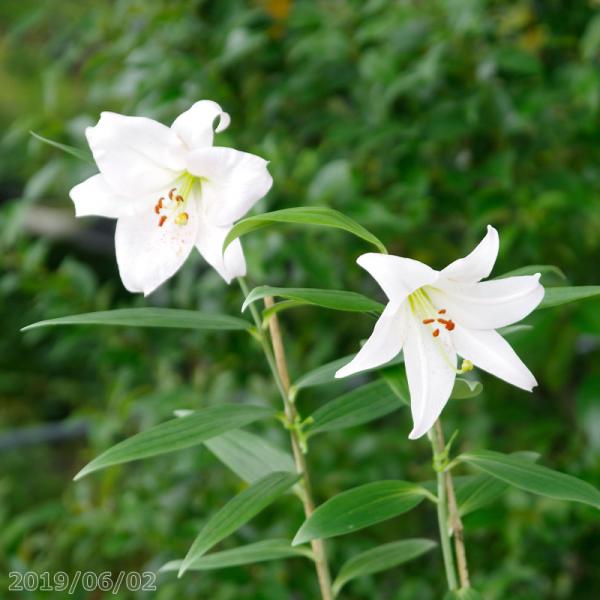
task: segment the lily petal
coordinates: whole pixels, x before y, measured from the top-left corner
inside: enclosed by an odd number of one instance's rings
[[[497,230],[488,224],[486,236],[470,254],[463,258],[456,260],[445,268],[440,273],[440,278],[446,278],[450,280],[462,283],[474,283],[489,276],[497,258],[499,247],[499,238]]]
[[[234,240],[223,254],[223,246],[225,239],[232,226],[223,227],[212,225],[202,216],[199,221],[198,233],[196,241],[196,247],[203,257],[219,274],[228,284],[236,277],[240,277],[246,275],[246,264],[241,244],[239,239]]]
[[[451,335],[456,350],[458,354],[478,367],[515,386],[530,392],[537,384],[534,376],[520,359],[506,340],[497,331],[481,331],[473,330],[457,325]]]
[[[404,346],[404,355],[408,382],[411,400],[411,409],[414,426],[409,436],[410,439],[416,439],[427,433],[441,413],[451,394],[456,374],[456,354],[449,340],[448,332],[442,329],[437,337],[433,337],[431,328],[421,323],[416,318],[410,317],[407,336]]]
[[[423,263],[412,259],[377,253],[367,253],[360,256],[357,260],[357,264],[363,268],[375,279],[390,301],[400,303],[410,294],[420,287],[434,283],[437,279],[439,273]]]
[[[95,160],[101,173],[110,187],[120,194],[134,198],[150,195],[166,188],[181,174],[185,167],[184,159],[185,147],[175,132],[169,128],[153,120],[142,117],[131,117],[109,112],[103,112],[96,126],[86,128],[86,136]]]
[[[158,226],[158,216],[152,211],[146,211],[134,216],[122,217],[118,219],[115,236],[116,255],[121,278],[127,290],[131,292],[143,292],[146,296],[177,272],[187,258],[196,241],[199,221],[197,211],[188,210],[188,222],[184,225],[177,225],[172,218],[167,218],[162,227]]]
[[[129,213],[132,207],[132,199],[115,194],[101,174],[96,174],[72,188],[69,194],[75,206],[75,211],[76,217],[93,216],[98,216],[112,218],[116,218]]]
[[[434,288],[428,288],[427,292],[434,303],[437,307],[447,309],[449,317],[468,328],[475,329],[496,329],[520,321],[534,310],[544,297],[544,288],[539,282],[540,274],[530,276],[520,276],[482,282],[474,284],[459,284],[448,281],[439,281]]]
[[[223,147],[212,147],[192,151],[188,157],[187,168],[190,173],[202,178],[202,194],[204,211],[211,222],[221,226],[228,226],[245,215],[251,207],[268,192],[272,184],[272,178],[267,169],[268,162],[255,155]]]
[[[347,364],[335,373],[336,378],[346,377],[355,373],[383,365],[391,360],[401,351],[405,336],[407,318],[406,314],[407,308],[405,304],[400,305],[389,303],[376,323],[372,333],[355,357]]]
[[[171,127],[179,136],[187,146],[189,150],[212,146],[213,142],[214,132],[220,132],[225,130],[230,124],[230,118],[229,114],[223,111],[219,104],[213,101],[207,100],[202,100],[193,104],[191,108],[180,115],[173,123]],[[215,130],[214,123],[217,118],[220,119]]]

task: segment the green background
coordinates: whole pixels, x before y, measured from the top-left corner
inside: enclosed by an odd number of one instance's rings
[[[153,570],[186,552],[202,523],[242,487],[238,479],[201,447],[102,471],[75,484],[70,480],[83,464],[120,439],[170,417],[173,410],[240,401],[277,403],[277,396],[257,348],[245,334],[74,327],[19,333],[20,326],[45,318],[110,308],[153,305],[238,314],[242,298],[197,256],[147,300],[129,295],[119,282],[113,249],[113,221],[75,218],[67,191],[95,169],[31,138],[29,130],[83,149],[85,127],[94,124],[102,110],[149,116],[167,123],[200,98],[216,99],[232,116],[232,125],[216,141],[268,158],[275,184],[258,211],[303,205],[328,206],[343,211],[380,236],[392,253],[416,258],[439,268],[472,249],[491,222],[500,231],[501,249],[495,275],[528,264],[558,264],[573,285],[598,284],[600,246],[600,4],[596,1],[404,0],[141,1],[10,0],[0,3],[0,455],[0,588],[6,590],[8,570],[59,571]],[[535,330],[510,339],[541,384],[530,396],[482,373],[483,395],[449,404],[444,417],[447,435],[460,429],[455,449],[536,450],[543,464],[600,484],[600,315],[597,301],[542,311],[527,320]],[[593,508],[556,502],[512,490],[495,503],[466,518],[466,541],[474,585],[490,600],[588,599],[600,598],[600,524]],[[365,426],[316,437],[309,454],[318,503],[352,486],[387,477],[419,481],[432,478],[428,443],[409,441],[410,415],[405,409]],[[351,289],[380,299],[378,288],[353,262],[368,246],[340,231],[281,227],[249,235],[244,241],[251,284]],[[155,599],[316,599],[312,567],[301,558],[184,576],[161,576]],[[282,317],[292,377],[355,350],[373,325],[369,317],[302,307]],[[349,583],[344,598],[439,599],[445,587],[440,554],[433,552],[400,568]],[[417,536],[437,538],[433,510],[424,504],[409,514],[329,543],[334,570],[354,554],[388,541]],[[291,537],[302,521],[300,508],[286,496],[221,545],[223,549],[272,537]],[[301,393],[298,406],[305,415],[351,385],[343,382]],[[287,448],[282,430],[251,428]],[[21,597],[52,597],[39,591]]]

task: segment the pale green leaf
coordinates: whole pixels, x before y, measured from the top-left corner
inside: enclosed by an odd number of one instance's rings
[[[337,430],[355,426],[372,421],[405,406],[385,381],[380,380],[365,385],[351,391],[329,402],[318,409],[311,415],[314,421],[306,430],[309,436],[328,431]]]
[[[542,276],[547,275],[553,275],[565,281],[566,277],[562,270],[556,266],[552,265],[531,265],[523,267],[511,271],[497,277],[495,279],[501,279],[509,277],[534,275],[540,273]]]
[[[68,145],[46,138],[30,130],[31,135],[38,140],[44,143],[54,147],[81,160],[89,163],[94,164],[93,158],[90,152]]]
[[[481,475],[461,477],[454,478],[456,497],[460,515],[465,516],[494,501],[506,491],[509,486],[506,482],[486,474]],[[511,456],[517,456],[531,462],[535,462],[539,458],[539,454],[532,452],[516,452]]]
[[[317,508],[313,514],[306,520],[297,533],[292,543],[296,545],[315,539],[322,539],[350,533],[380,522],[393,518],[410,510],[419,504],[430,493],[422,487],[409,482],[393,480],[386,480],[369,483],[338,494]]]
[[[600,286],[578,286],[574,287],[546,287],[544,297],[537,309],[549,308],[558,306],[572,302],[589,298],[600,296]]]
[[[67,325],[100,325],[173,328],[205,330],[248,330],[252,325],[243,319],[226,315],[201,313],[197,311],[163,308],[145,307],[137,308],[119,309],[74,315],[42,321],[24,327],[21,331],[25,331],[41,327]]]
[[[529,492],[561,500],[579,502],[600,508],[600,492],[590,484],[574,477],[531,462],[522,457],[484,450],[459,455],[458,459],[487,473],[509,484]]]
[[[233,498],[214,515],[206,523],[192,545],[181,565],[179,571],[179,577],[195,562],[217,543],[241,527],[290,488],[300,479],[299,475],[286,472],[273,472],[255,482],[249,487]]]
[[[333,584],[333,592],[335,598],[343,587],[349,580],[387,570],[414,559],[435,548],[437,544],[431,540],[416,538],[384,544],[353,557],[342,566]]]
[[[372,244],[382,253],[388,253],[382,242],[370,232],[359,224],[342,213],[326,207],[296,207],[271,212],[249,217],[240,221],[231,229],[224,242],[223,251],[234,240],[248,233],[271,225],[275,223],[282,223],[320,226],[340,229],[350,233]]]
[[[73,479],[77,480],[93,472],[106,467],[179,450],[199,444],[232,429],[236,429],[258,420],[273,416],[276,412],[271,408],[249,405],[222,404],[196,411],[188,415],[165,422],[133,436],[110,448],[86,465]]]
[[[477,381],[468,380],[460,377],[456,377],[451,395],[451,399],[466,399],[475,397],[481,394],[483,387],[481,383]]]
[[[383,305],[360,294],[351,291],[304,288],[287,288],[263,286],[253,289],[247,297],[242,307],[242,313],[251,303],[269,296],[278,297],[334,310],[354,312],[379,312],[383,311]]]
[[[205,446],[222,462],[242,479],[251,483],[274,471],[295,473],[295,466],[291,455],[273,445],[262,437],[243,430],[233,430],[208,440],[204,442]]]
[[[219,569],[293,557],[303,557],[313,559],[312,551],[306,547],[292,547],[289,540],[279,539],[266,540],[227,550],[204,555],[193,561],[186,570],[191,571],[202,571]],[[175,560],[167,563],[160,568],[160,572],[179,571],[184,560]]]
[[[373,421],[405,406],[386,382],[381,380],[369,383],[338,397],[319,408],[311,415],[314,421],[306,430],[309,436],[319,433],[352,427]]]
[[[291,386],[290,391],[292,398],[295,398],[298,392],[302,389],[323,385],[335,381],[335,372],[348,363],[354,358],[355,354],[344,357],[340,358],[316,368],[304,374]],[[387,364],[377,368],[363,371],[359,374],[363,374],[374,370],[399,364],[403,362],[403,356],[401,352]]]

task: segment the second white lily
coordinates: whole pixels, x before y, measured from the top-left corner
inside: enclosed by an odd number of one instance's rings
[[[245,274],[246,264],[239,240],[235,240],[223,254],[223,243],[234,222],[244,216],[270,189],[273,180],[267,170],[267,161],[257,156],[230,148],[213,146],[213,135],[227,128],[230,118],[217,103],[203,99],[183,113],[168,127],[151,119],[104,112],[96,126],[87,128],[86,135],[100,173],[75,186],[70,192],[78,217],[93,215],[117,218],[115,239],[116,255],[122,281],[129,291],[148,294],[177,272],[195,247],[226,282]]]
[[[497,257],[499,246],[498,232],[489,225],[487,235],[469,255],[452,263],[440,272],[412,259],[374,253],[363,254],[357,261],[377,281],[389,300],[370,337],[352,361],[338,371],[335,377],[342,377],[386,364],[403,350],[411,400],[411,409],[414,427],[408,438],[415,439],[421,437],[432,427],[450,397],[457,372],[457,354],[466,361],[524,390],[531,391],[538,382],[504,338],[495,330],[521,320],[535,309],[544,297],[544,290],[539,281],[540,275],[510,277],[482,282],[491,272]]]

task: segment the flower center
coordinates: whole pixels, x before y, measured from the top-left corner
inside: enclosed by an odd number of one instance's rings
[[[154,207],[155,214],[158,215],[158,227],[163,227],[166,221],[170,219],[178,226],[185,226],[189,220],[189,214],[185,209],[193,187],[197,178],[186,172],[181,179],[181,184],[173,188],[168,192],[167,197],[160,197],[157,201]]]
[[[409,303],[414,313],[418,315],[424,325],[431,326],[433,338],[440,336],[440,326],[444,327],[446,330],[451,331],[455,329],[455,324],[452,319],[446,318],[447,309],[443,308],[436,310],[431,301],[428,295],[423,288],[419,288],[409,296]]]

